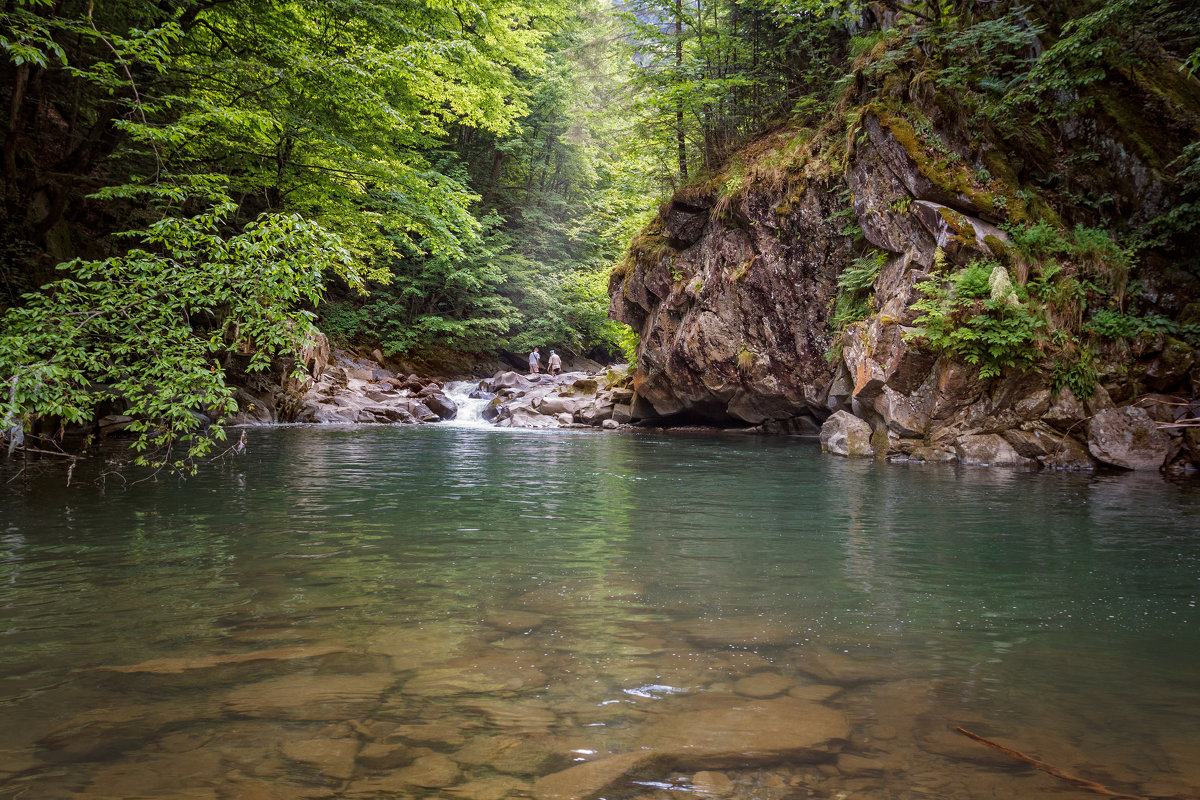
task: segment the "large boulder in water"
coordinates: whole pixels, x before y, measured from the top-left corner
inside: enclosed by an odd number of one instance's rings
[[[449,398],[441,392],[434,392],[422,396],[422,400],[428,408],[444,420],[454,419],[457,415],[458,411],[457,405]]]
[[[1104,463],[1130,470],[1157,470],[1162,466],[1168,454],[1170,443],[1170,436],[1158,427],[1145,409],[1133,406],[1101,410],[1092,418],[1088,430],[1088,448],[1093,457]]]
[[[960,463],[970,466],[1036,467],[1037,463],[1034,459],[1023,457],[1005,438],[998,434],[963,435],[955,441],[955,447]]]
[[[868,423],[844,411],[838,411],[828,418],[821,429],[820,438],[823,450],[833,454],[851,457],[872,456],[874,452],[870,442],[872,431]]]

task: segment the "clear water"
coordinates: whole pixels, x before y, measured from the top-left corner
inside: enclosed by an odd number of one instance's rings
[[[1083,790],[959,735],[957,725],[1116,792],[1157,797],[1200,797],[1200,490],[1151,475],[1060,475],[881,464],[824,457],[810,440],[568,431],[528,432],[437,426],[256,429],[246,452],[185,482],[163,479],[128,486],[80,467],[69,490],[54,468],[27,477],[1,466],[0,571],[0,798],[485,797],[529,794],[542,774],[645,746],[648,726],[746,692],[750,675],[845,714],[852,733],[824,757],[717,767],[729,781],[718,793],[702,770],[666,768],[601,792],[603,797],[672,797],[695,790],[732,797],[1050,798]]]

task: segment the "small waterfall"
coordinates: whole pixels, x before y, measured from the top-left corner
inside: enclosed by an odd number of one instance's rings
[[[458,406],[458,413],[454,419],[438,424],[446,426],[477,428],[493,428],[492,424],[483,419],[481,415],[490,400],[470,398],[469,394],[479,387],[479,381],[475,380],[448,382],[444,388],[446,396]]]

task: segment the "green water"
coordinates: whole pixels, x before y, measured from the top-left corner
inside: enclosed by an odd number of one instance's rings
[[[642,746],[647,725],[749,691],[741,680],[756,675],[845,714],[852,734],[822,757],[722,768],[728,797],[1058,798],[1081,791],[955,734],[961,726],[1117,791],[1159,797],[1200,797],[1200,490],[1151,475],[1067,475],[881,464],[824,457],[812,441],[737,436],[524,432],[423,426],[254,429],[247,452],[182,483],[167,478],[131,485],[81,466],[70,489],[54,467],[24,476],[0,467],[0,516],[0,798],[486,797],[529,794],[538,776]],[[693,771],[664,768],[603,796],[671,797],[703,788]],[[414,763],[445,770],[419,787],[394,777]],[[216,655],[219,659],[116,672],[100,668]],[[411,749],[387,766],[366,756],[371,747]],[[253,663],[236,659],[262,650],[278,654]]]

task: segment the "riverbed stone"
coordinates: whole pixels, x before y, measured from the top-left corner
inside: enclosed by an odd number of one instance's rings
[[[1161,468],[1167,456],[1170,445],[1170,435],[1158,428],[1145,409],[1133,405],[1102,410],[1092,418],[1088,427],[1088,447],[1090,454],[1103,463],[1131,470],[1156,470]]]
[[[404,693],[426,697],[439,697],[463,694],[509,692],[545,685],[546,677],[537,666],[537,656],[511,651],[497,651],[493,650],[474,657],[463,657],[447,662],[445,666],[422,670],[403,686]]]
[[[527,736],[500,735],[477,737],[454,754],[453,758],[461,764],[484,767],[506,774],[528,776],[541,775],[566,765],[568,760],[554,741],[544,736],[531,737]]]
[[[792,684],[792,680],[777,673],[761,672],[735,681],[733,688],[736,693],[745,696],[755,698],[766,698],[781,694],[789,689]]]
[[[820,439],[823,450],[828,453],[850,457],[869,457],[875,454],[871,442],[872,429],[868,423],[845,411],[837,411],[827,419],[821,428]]]
[[[691,779],[692,789],[703,798],[724,798],[732,796],[735,790],[735,783],[723,772],[705,770],[695,773]]]
[[[548,732],[558,721],[558,715],[541,700],[524,701],[495,698],[479,698],[462,702],[462,707],[479,711],[486,715],[490,724],[511,733],[535,734]]]
[[[294,720],[340,720],[365,716],[379,704],[384,693],[392,684],[394,679],[391,674],[365,674],[361,675],[291,675],[245,685],[231,691],[225,696],[223,705],[226,713],[239,716]]]
[[[506,797],[513,796],[528,796],[532,791],[531,784],[511,776],[494,776],[471,781],[451,787],[445,791],[464,800],[502,800]]]
[[[620,787],[652,770],[655,764],[655,756],[651,751],[636,750],[629,752],[579,764],[558,772],[541,777],[533,785],[533,796],[538,800],[588,800]]]
[[[705,710],[665,715],[647,727],[638,741],[639,746],[654,753],[674,769],[692,769],[701,770],[763,766],[785,762],[819,761],[830,757],[836,745],[850,736],[850,727],[844,713],[827,706],[786,697],[748,702],[731,694],[722,707],[708,697]]]
[[[182,723],[220,716],[220,705],[206,699],[195,703],[144,703],[132,706],[113,706],[89,710],[79,714],[42,736],[37,743],[43,749],[41,754],[53,761],[72,761],[101,759],[142,745],[162,730]]]
[[[339,739],[301,739],[284,742],[281,746],[281,752],[288,759],[329,777],[341,780],[350,778],[354,774],[355,760],[360,744],[357,740]]]
[[[461,774],[461,770],[452,758],[436,752],[418,758],[409,766],[393,772],[393,776],[407,785],[433,789],[449,786],[455,783]]]
[[[101,665],[86,671],[134,674],[174,675],[197,670],[209,670],[220,667],[237,666],[259,662],[288,662],[323,658],[330,655],[352,652],[347,648],[331,645],[307,645],[241,653],[221,654],[187,657],[154,659],[129,665]]]
[[[387,743],[383,742],[372,742],[363,745],[357,753],[357,759],[364,767],[374,770],[386,770],[404,766],[411,764],[415,757],[414,749],[402,742]]]
[[[371,638],[368,647],[370,652],[383,654],[390,657],[392,668],[398,672],[416,669],[423,666],[441,663],[460,654],[470,631],[467,627],[451,623],[428,623],[417,626],[397,626],[382,629]]]
[[[735,616],[719,618],[705,618],[686,624],[683,628],[688,638],[700,644],[721,647],[732,647],[751,648],[761,646],[785,646],[794,645],[803,638],[799,630],[783,623],[777,623],[755,616]]]

